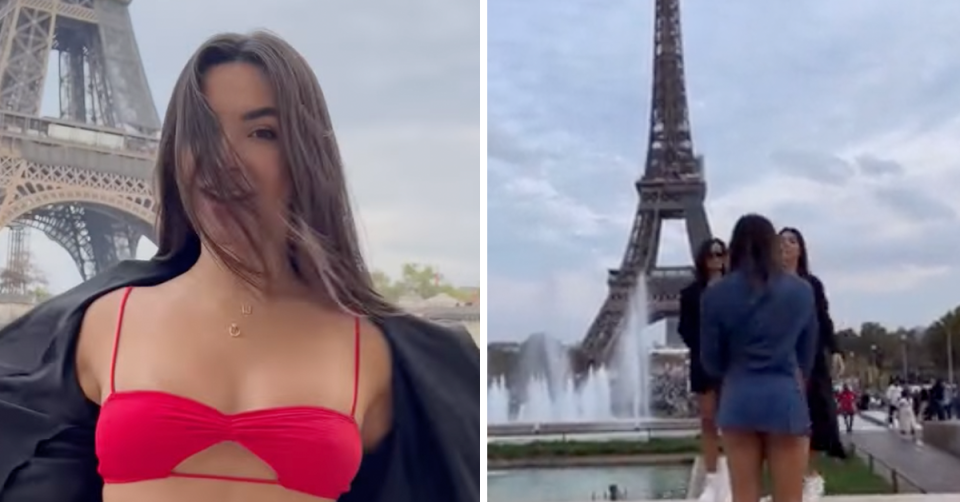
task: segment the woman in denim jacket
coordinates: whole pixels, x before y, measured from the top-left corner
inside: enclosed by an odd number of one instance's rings
[[[763,216],[751,214],[740,218],[734,229],[729,249],[730,273],[705,291],[702,298],[701,341],[701,360],[706,372],[723,383],[716,418],[729,466],[733,502],[756,502],[760,499],[762,470],[765,462],[772,476],[774,502],[801,502],[808,453],[810,420],[805,393],[806,382],[813,367],[818,328],[813,292],[809,282],[783,271],[778,234],[770,221]]]

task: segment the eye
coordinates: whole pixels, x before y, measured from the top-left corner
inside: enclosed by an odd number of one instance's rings
[[[277,139],[276,133],[273,129],[267,128],[263,128],[255,130],[251,133],[250,137],[259,138],[257,139],[273,140]]]

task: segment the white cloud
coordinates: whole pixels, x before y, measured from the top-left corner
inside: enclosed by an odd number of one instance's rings
[[[928,266],[904,265],[878,273],[874,270],[848,273],[840,270],[830,276],[835,280],[831,283],[834,292],[862,293],[867,294],[908,292],[918,287],[922,287],[926,281],[951,272],[951,268],[944,266]]]

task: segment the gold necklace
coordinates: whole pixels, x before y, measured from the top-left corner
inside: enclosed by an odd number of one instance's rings
[[[241,337],[242,331],[238,323],[234,322],[229,325],[228,329],[228,333],[232,338],[236,338]],[[252,305],[246,304],[241,304],[240,312],[242,316],[248,316],[252,315]]]

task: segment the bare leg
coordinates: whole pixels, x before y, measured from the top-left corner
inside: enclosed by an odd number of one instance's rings
[[[715,390],[711,390],[699,395],[700,424],[701,428],[701,451],[704,461],[705,469],[707,473],[716,473],[720,446],[718,431],[716,426],[715,417],[717,402],[717,394]]]
[[[818,453],[814,451],[810,450],[805,457],[807,465],[806,469],[806,473],[808,477],[815,477],[820,476],[817,467],[816,460]]]
[[[724,430],[722,439],[730,474],[732,502],[756,502],[760,499],[762,487],[761,483],[764,454],[764,441],[760,434],[752,432]]]
[[[809,447],[809,440],[805,436],[771,435],[766,438],[766,447],[765,451],[772,480],[772,486],[773,502],[801,502],[803,498],[803,466],[808,465]]]

